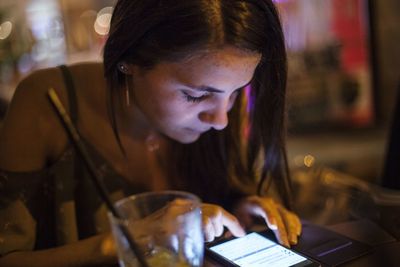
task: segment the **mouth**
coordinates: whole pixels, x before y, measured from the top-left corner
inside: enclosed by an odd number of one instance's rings
[[[211,129],[196,130],[198,129],[185,128],[186,130],[192,133],[199,134],[205,133],[206,132],[210,130]]]

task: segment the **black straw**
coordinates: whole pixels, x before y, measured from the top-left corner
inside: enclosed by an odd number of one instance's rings
[[[109,210],[113,216],[119,219],[124,219],[123,217],[115,207],[109,198],[107,191],[98,174],[94,164],[89,155],[83,143],[80,135],[77,129],[74,125],[61,102],[54,89],[50,88],[47,93],[50,101],[56,112],[61,120],[62,124],[69,135],[71,141],[82,158],[88,170],[94,184],[98,192],[102,199],[106,204]],[[122,224],[118,224],[121,231],[127,240],[130,247],[132,251],[133,251],[142,267],[149,267],[140,249],[129,232],[126,226]]]

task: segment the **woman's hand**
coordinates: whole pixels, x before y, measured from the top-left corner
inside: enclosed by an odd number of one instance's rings
[[[222,235],[224,231],[225,226],[233,235],[238,237],[243,236],[246,234],[244,230],[235,216],[231,214],[218,205],[208,204],[202,204],[201,208],[202,212],[202,220],[203,230],[206,243],[214,240],[214,238]]]
[[[287,210],[280,204],[276,202],[271,198],[254,196],[249,196],[240,201],[235,210],[235,213],[243,224],[247,227],[250,227],[253,223],[255,217],[259,217],[263,218],[268,226],[274,233],[279,243],[287,247],[296,244],[302,228],[301,223],[297,215]]]

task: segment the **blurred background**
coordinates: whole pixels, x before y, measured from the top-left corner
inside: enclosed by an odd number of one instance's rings
[[[276,0],[283,21],[289,55],[289,84],[288,112],[289,122],[288,148],[290,168],[312,170],[313,175],[322,175],[321,168],[326,168],[370,184],[378,186],[382,184],[382,171],[388,148],[388,142],[396,99],[400,85],[400,0]],[[35,69],[83,61],[101,61],[102,47],[107,36],[114,0],[0,0],[0,118],[4,116],[8,104],[19,80]],[[295,176],[301,182],[303,177]]]

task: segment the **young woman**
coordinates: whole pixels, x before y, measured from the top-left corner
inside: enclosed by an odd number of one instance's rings
[[[22,81],[17,89],[0,134],[0,266],[90,266],[116,263],[116,256],[108,246],[110,237],[105,207],[99,198],[55,113],[47,100],[46,93],[49,88],[55,88],[82,135],[113,200],[138,192],[170,189],[191,191],[201,197],[204,203],[202,209],[205,239],[209,241],[222,234],[225,226],[233,235],[240,236],[256,217],[262,217],[283,245],[295,244],[301,231],[301,225],[297,216],[285,208],[289,206],[289,188],[284,139],[284,122],[286,71],[286,54],[279,17],[271,0],[145,0],[119,0],[114,9],[109,36],[105,46],[103,64],[88,63],[37,71]],[[281,193],[282,203],[264,194],[271,186]]]

